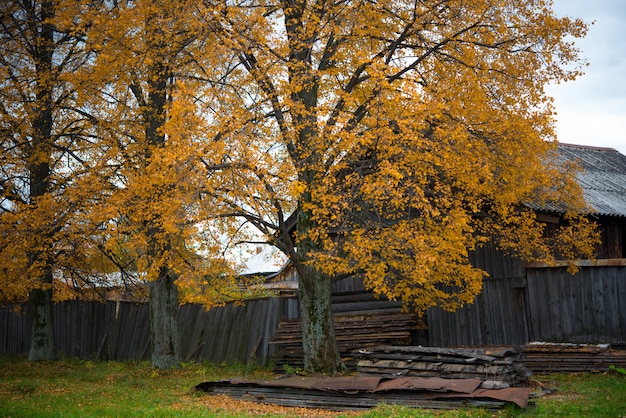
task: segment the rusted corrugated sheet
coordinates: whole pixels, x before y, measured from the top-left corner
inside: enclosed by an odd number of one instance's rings
[[[366,376],[339,377],[317,376],[297,376],[284,379],[261,381],[235,379],[227,381],[204,382],[197,385],[196,389],[215,394],[226,394],[235,398],[246,399],[266,403],[293,406],[300,406],[342,410],[371,408],[382,402],[416,407],[437,408],[454,408],[484,405],[491,408],[501,407],[506,402],[514,403],[523,408],[527,407],[530,389],[525,387],[500,389],[485,389],[480,387],[482,382],[476,379],[403,378],[389,379]]]

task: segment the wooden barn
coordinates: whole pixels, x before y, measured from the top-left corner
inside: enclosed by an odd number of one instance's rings
[[[562,160],[579,163],[584,170],[577,176],[590,210],[589,215],[601,226],[602,242],[597,252],[597,260],[579,260],[580,271],[573,276],[568,273],[565,263],[549,266],[542,263],[524,264],[487,246],[471,255],[473,264],[486,270],[490,276],[484,280],[483,291],[473,304],[453,313],[447,313],[439,309],[430,309],[428,313],[429,343],[435,346],[468,346],[525,344],[531,341],[590,343],[610,343],[615,346],[626,346],[626,218],[626,157],[613,149],[561,144],[557,148]],[[538,214],[544,222],[558,223],[562,214],[545,209]]]
[[[365,345],[387,342],[384,331],[389,330],[389,340],[397,337],[396,343],[417,344],[444,347],[502,345],[520,345],[535,341],[590,343],[609,343],[615,346],[626,346],[626,206],[626,157],[613,149],[561,144],[557,148],[561,159],[579,163],[583,169],[578,179],[590,208],[589,215],[601,226],[602,242],[597,252],[597,260],[579,260],[580,271],[574,275],[569,274],[565,263],[550,266],[540,263],[528,264],[500,252],[488,244],[470,255],[472,264],[486,271],[490,275],[484,279],[483,290],[473,303],[451,314],[436,307],[428,310],[426,317],[407,320],[403,334],[395,326],[401,307],[399,303],[376,299],[367,291],[356,277],[333,284],[333,305],[339,326],[337,330],[340,343],[346,349],[358,344]],[[284,322],[273,339],[293,352],[297,350],[297,299],[291,296],[283,300],[283,319],[296,321],[292,326]],[[286,296],[293,295],[297,286],[295,272],[288,266],[273,279]],[[562,214],[554,210],[537,208],[540,221],[559,224]],[[371,321],[377,333],[357,321]]]

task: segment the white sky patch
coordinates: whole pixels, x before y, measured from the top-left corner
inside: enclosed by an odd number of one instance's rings
[[[578,46],[589,63],[584,75],[575,81],[547,88],[548,93],[554,97],[557,111],[557,133],[559,142],[614,148],[626,155],[626,41],[626,0],[596,0],[592,2],[585,0],[554,0],[554,8],[557,15],[583,19],[587,23],[595,22],[590,28],[586,38],[577,41]]]

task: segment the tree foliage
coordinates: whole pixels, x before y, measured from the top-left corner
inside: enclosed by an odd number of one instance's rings
[[[556,165],[552,105],[544,90],[546,84],[570,80],[579,75],[579,53],[567,39],[584,36],[587,26],[580,20],[555,17],[549,0],[340,1],[284,0],[230,2],[138,1],[60,2],[55,22],[65,30],[38,44],[61,48],[47,69],[36,64],[36,55],[13,56],[13,51],[29,51],[29,41],[19,41],[29,31],[4,29],[9,40],[2,58],[7,100],[2,110],[3,148],[3,241],[9,243],[10,229],[27,228],[78,232],[65,241],[50,232],[27,237],[41,245],[37,251],[2,251],[3,265],[19,259],[7,289],[29,268],[57,263],[50,248],[82,249],[86,263],[99,251],[112,264],[147,281],[156,293],[160,285],[171,312],[179,288],[191,300],[217,301],[232,297],[234,288],[223,253],[228,245],[249,240],[241,223],[254,225],[268,242],[286,254],[299,274],[306,370],[333,372],[342,367],[334,336],[330,302],[330,283],[343,277],[360,275],[368,288],[391,299],[400,299],[420,312],[436,304],[450,311],[473,301],[485,273],[468,262],[468,252],[488,242],[526,259],[590,257],[596,240],[593,225],[581,217],[585,207],[571,168]],[[50,169],[43,198],[18,200],[34,161],[64,163]],[[537,221],[534,209],[544,206],[559,207],[569,222],[554,231]],[[50,111],[58,119],[47,140],[37,142],[37,116]],[[10,218],[35,207],[47,213]],[[52,90],[41,95],[37,89],[43,79]],[[64,52],[80,55],[65,61]],[[34,154],[29,145],[43,144]]]
[[[232,128],[223,135],[240,150],[232,172],[245,179],[245,191],[233,184],[218,194],[232,207],[231,215],[244,216],[270,237],[271,241],[288,255],[300,274],[300,299],[314,301],[329,297],[318,285],[349,275],[362,274],[366,286],[378,294],[401,299],[421,311],[436,304],[451,310],[470,302],[480,290],[484,272],[468,264],[468,251],[492,239],[502,248],[530,258],[550,256],[543,225],[535,221],[534,212],[523,203],[564,202],[574,218],[583,207],[571,173],[551,164],[553,110],[544,90],[545,84],[571,79],[580,73],[569,65],[578,63],[577,51],[566,38],[583,36],[587,28],[581,21],[555,17],[549,1],[395,1],[391,2],[286,0],[223,5],[207,17],[207,23],[232,51],[232,64],[223,93],[230,97],[230,110],[216,124]],[[333,335],[328,303],[318,305],[309,313],[305,302],[303,317],[306,368],[333,371],[340,362],[331,356]],[[568,257],[589,256],[595,237],[586,223],[575,223],[576,227],[559,229],[550,242],[566,244]],[[290,221],[294,221],[295,234],[290,234]]]
[[[73,72],[89,63],[89,56],[80,38],[59,29],[53,21],[62,6],[51,1],[5,1],[0,7],[2,17],[0,37],[0,219],[0,263],[2,267],[0,294],[4,300],[22,300],[30,294],[33,305],[33,339],[30,358],[37,359],[53,357],[54,344],[50,306],[54,271],[75,272],[84,251],[84,237],[90,233],[81,219],[92,190],[85,180],[92,142],[90,133],[92,125],[89,116],[81,111],[76,92],[77,88],[72,77]]]

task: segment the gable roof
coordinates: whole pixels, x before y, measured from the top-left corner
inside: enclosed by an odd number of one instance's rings
[[[586,201],[595,215],[626,217],[626,156],[611,148],[605,148],[559,143],[558,148],[559,157],[563,162],[570,161],[579,164],[584,170],[577,175],[577,180],[581,187]]]

